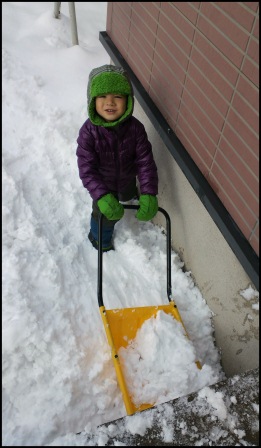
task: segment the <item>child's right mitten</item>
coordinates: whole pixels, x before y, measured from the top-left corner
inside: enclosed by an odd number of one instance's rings
[[[100,198],[97,202],[99,208],[102,214],[109,220],[119,220],[123,217],[124,213],[124,208],[122,204],[120,204],[113,194],[109,193]]]

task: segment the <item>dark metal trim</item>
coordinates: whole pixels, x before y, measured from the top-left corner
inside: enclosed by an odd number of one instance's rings
[[[259,258],[239,228],[222,203],[195,163],[173,131],[132,70],[106,32],[104,31],[99,33],[99,39],[111,58],[115,65],[122,66],[129,74],[133,87],[135,96],[163,141],[195,191],[219,229],[246,272],[257,289],[259,290]]]

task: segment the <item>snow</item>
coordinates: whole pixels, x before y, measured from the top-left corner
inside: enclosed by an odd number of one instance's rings
[[[253,289],[254,288],[250,285],[244,290],[240,291],[240,295],[247,301],[255,300],[255,303],[251,303],[253,304],[251,305],[253,310],[259,311],[259,292]],[[248,319],[252,320],[253,318],[249,315],[248,314]]]
[[[217,378],[210,366],[206,365],[200,370],[196,364],[197,358],[193,344],[187,337],[183,325],[171,315],[159,310],[156,316],[146,320],[142,326],[137,332],[136,337],[128,344],[127,348],[121,347],[119,353],[129,392],[135,405],[138,406],[144,403],[153,403],[158,404],[181,396],[186,394],[188,390],[192,392],[198,390],[201,384],[208,384],[216,382]]]
[[[53,18],[53,2],[2,2],[3,18],[3,157],[2,180],[3,194],[3,352],[2,356],[3,412],[3,446],[70,446],[105,445],[109,436],[114,438],[114,446],[124,446],[117,438],[126,429],[132,434],[143,434],[153,423],[153,418],[162,419],[163,440],[170,442],[173,436],[169,423],[173,417],[170,407],[153,408],[150,413],[138,413],[127,418],[124,427],[112,423],[106,430],[98,426],[126,415],[97,301],[97,253],[87,240],[92,200],[79,179],[76,155],[78,131],[87,117],[86,89],[89,72],[95,67],[111,62],[99,41],[99,32],[106,29],[106,2],[76,2],[76,9],[79,46],[71,46],[70,22],[67,3],[61,3],[61,18]],[[159,403],[201,389],[216,410],[216,414],[222,416],[224,412],[221,397],[211,395],[206,388],[224,378],[213,334],[212,313],[188,272],[183,272],[183,264],[176,253],[172,251],[171,260],[173,295],[189,338],[185,336],[181,324],[162,312],[144,323],[135,338],[121,354],[126,363],[127,377],[136,368],[138,375],[133,393],[141,399],[155,400]],[[115,251],[104,254],[103,285],[104,304],[109,309],[166,304],[166,237],[162,229],[150,223],[139,223],[131,210],[126,210],[124,217],[117,225],[115,233]],[[142,386],[145,371],[148,378],[148,390]],[[200,360],[203,370],[196,369],[195,360]]]

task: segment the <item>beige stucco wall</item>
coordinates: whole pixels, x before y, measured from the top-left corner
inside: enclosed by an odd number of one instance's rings
[[[258,355],[259,351],[259,312],[252,309],[252,301],[248,302],[240,295],[240,291],[244,290],[250,285],[254,287],[251,281],[202,203],[171,155],[165,146],[141,107],[136,100],[134,114],[144,125],[153,146],[153,150],[159,173],[159,205],[167,210],[170,216],[172,224],[172,247],[180,256],[185,263],[185,269],[191,272],[193,278],[209,307],[215,314],[213,320],[217,347],[221,350],[223,367],[226,374],[230,376],[258,367],[259,363]],[[163,214],[158,214],[154,222],[160,225],[165,225]],[[253,320],[248,319],[249,314]],[[173,294],[175,301],[175,290]]]

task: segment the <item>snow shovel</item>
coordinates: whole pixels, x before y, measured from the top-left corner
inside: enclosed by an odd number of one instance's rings
[[[136,406],[130,394],[126,383],[118,354],[118,350],[122,347],[127,347],[129,340],[134,339],[138,330],[146,320],[156,315],[158,311],[162,310],[166,313],[171,315],[182,324],[187,337],[186,331],[177,307],[172,298],[171,273],[171,223],[169,215],[162,207],[157,208],[166,217],[167,243],[167,295],[169,303],[165,305],[150,306],[130,308],[114,309],[106,310],[104,304],[102,290],[102,260],[103,253],[101,249],[102,233],[102,227],[103,215],[99,213],[98,250],[98,285],[97,290],[99,307],[105,330],[108,342],[111,348],[111,354],[115,369],[119,386],[121,391],[127,414],[131,415],[137,412],[153,407],[155,403],[146,403]],[[132,205],[122,204],[125,209],[138,209],[139,205]],[[201,369],[200,361],[196,361],[197,367]]]

